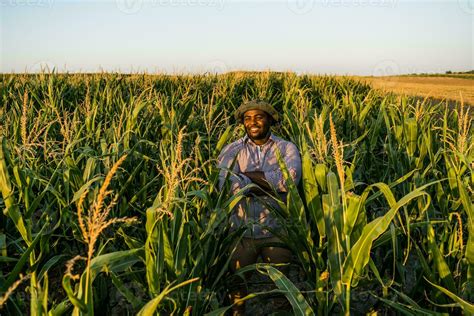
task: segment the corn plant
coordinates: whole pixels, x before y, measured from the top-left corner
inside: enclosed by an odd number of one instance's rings
[[[271,265],[257,264],[247,268],[269,276],[275,287],[268,292],[251,293],[244,300],[252,302],[273,293],[285,294],[295,313],[320,315],[395,311],[403,314],[472,313],[474,297],[473,150],[472,110],[470,106],[383,93],[354,78],[273,73],[235,72],[222,75],[161,75],[108,73],[92,74],[6,74],[0,77],[0,208],[0,313],[41,315],[126,313],[146,315],[153,314],[220,315],[230,308],[226,295],[235,277],[228,268],[235,241],[242,237],[243,229],[231,232],[227,219],[243,193],[231,197],[228,188],[219,189],[216,159],[224,145],[245,135],[242,127],[233,118],[233,111],[244,101],[257,98],[269,100],[282,114],[283,122],[272,129],[274,133],[297,144],[303,162],[302,183],[297,187],[287,179],[288,201],[272,212],[282,223],[282,231],[275,231],[296,256],[290,267],[299,270],[306,281],[302,289]],[[137,218],[134,222],[120,222],[120,218]],[[125,154],[127,159],[115,166]],[[99,223],[117,223],[100,227]]]

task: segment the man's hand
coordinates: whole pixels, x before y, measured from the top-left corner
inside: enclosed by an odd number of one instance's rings
[[[272,194],[273,194],[273,191],[266,179],[265,176],[264,172],[260,171],[254,171],[250,172],[243,172],[244,175],[251,179],[251,181],[259,186],[261,188],[252,188],[249,192],[259,196],[263,195]]]

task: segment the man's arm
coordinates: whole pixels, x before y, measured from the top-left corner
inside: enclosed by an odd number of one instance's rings
[[[243,172],[243,174],[252,180],[252,182],[258,185],[263,189],[267,190],[271,190],[271,188],[268,182],[265,177],[265,173],[261,171],[253,171],[249,172]]]
[[[237,159],[238,153],[238,147],[235,146],[235,144],[231,144],[224,147],[218,158],[219,178],[219,188],[221,191],[227,178],[229,179],[232,193],[235,194],[241,189],[252,182],[250,178],[241,173]]]
[[[292,143],[288,143],[282,151],[281,154],[287,168],[290,176],[296,185],[298,184],[301,178],[301,160],[299,152],[296,146]],[[279,168],[274,170],[264,172],[265,178],[268,184],[279,192],[287,192],[288,189],[281,170]]]
[[[273,192],[272,188],[268,182],[265,177],[265,173],[261,171],[253,171],[249,172],[243,172],[242,174],[249,178],[253,183],[257,184],[260,188],[251,188],[250,192],[256,195],[261,195],[272,194]]]

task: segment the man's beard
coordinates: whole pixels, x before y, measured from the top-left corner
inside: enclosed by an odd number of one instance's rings
[[[263,132],[258,134],[254,136],[246,129],[246,133],[248,137],[252,140],[256,141],[260,140],[264,140],[270,136],[270,129],[267,129],[266,132],[264,130]]]

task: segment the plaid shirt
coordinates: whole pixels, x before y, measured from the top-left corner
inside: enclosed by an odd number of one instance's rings
[[[218,166],[220,170],[219,179],[219,185],[222,189],[226,177],[229,171],[232,171],[229,177],[231,184],[231,189],[233,194],[237,193],[240,189],[253,182],[242,172],[260,171],[264,172],[265,177],[268,183],[279,193],[282,200],[286,203],[286,197],[287,187],[280,169],[276,155],[276,148],[279,149],[285,162],[290,175],[296,184],[300,181],[301,175],[301,160],[299,152],[296,146],[292,143],[275,136],[272,134],[269,139],[264,145],[258,146],[246,136],[224,147],[218,159]],[[276,220],[270,213],[270,211],[259,199],[275,207],[279,205],[270,197],[264,195],[257,198],[253,197],[245,197],[237,204],[231,218],[231,225],[235,228],[245,224],[250,226],[250,229],[246,231],[244,237],[260,238],[271,237],[272,235],[269,231],[261,226],[266,226],[272,228],[278,228],[279,226]],[[236,160],[233,169],[229,170],[235,158]]]

